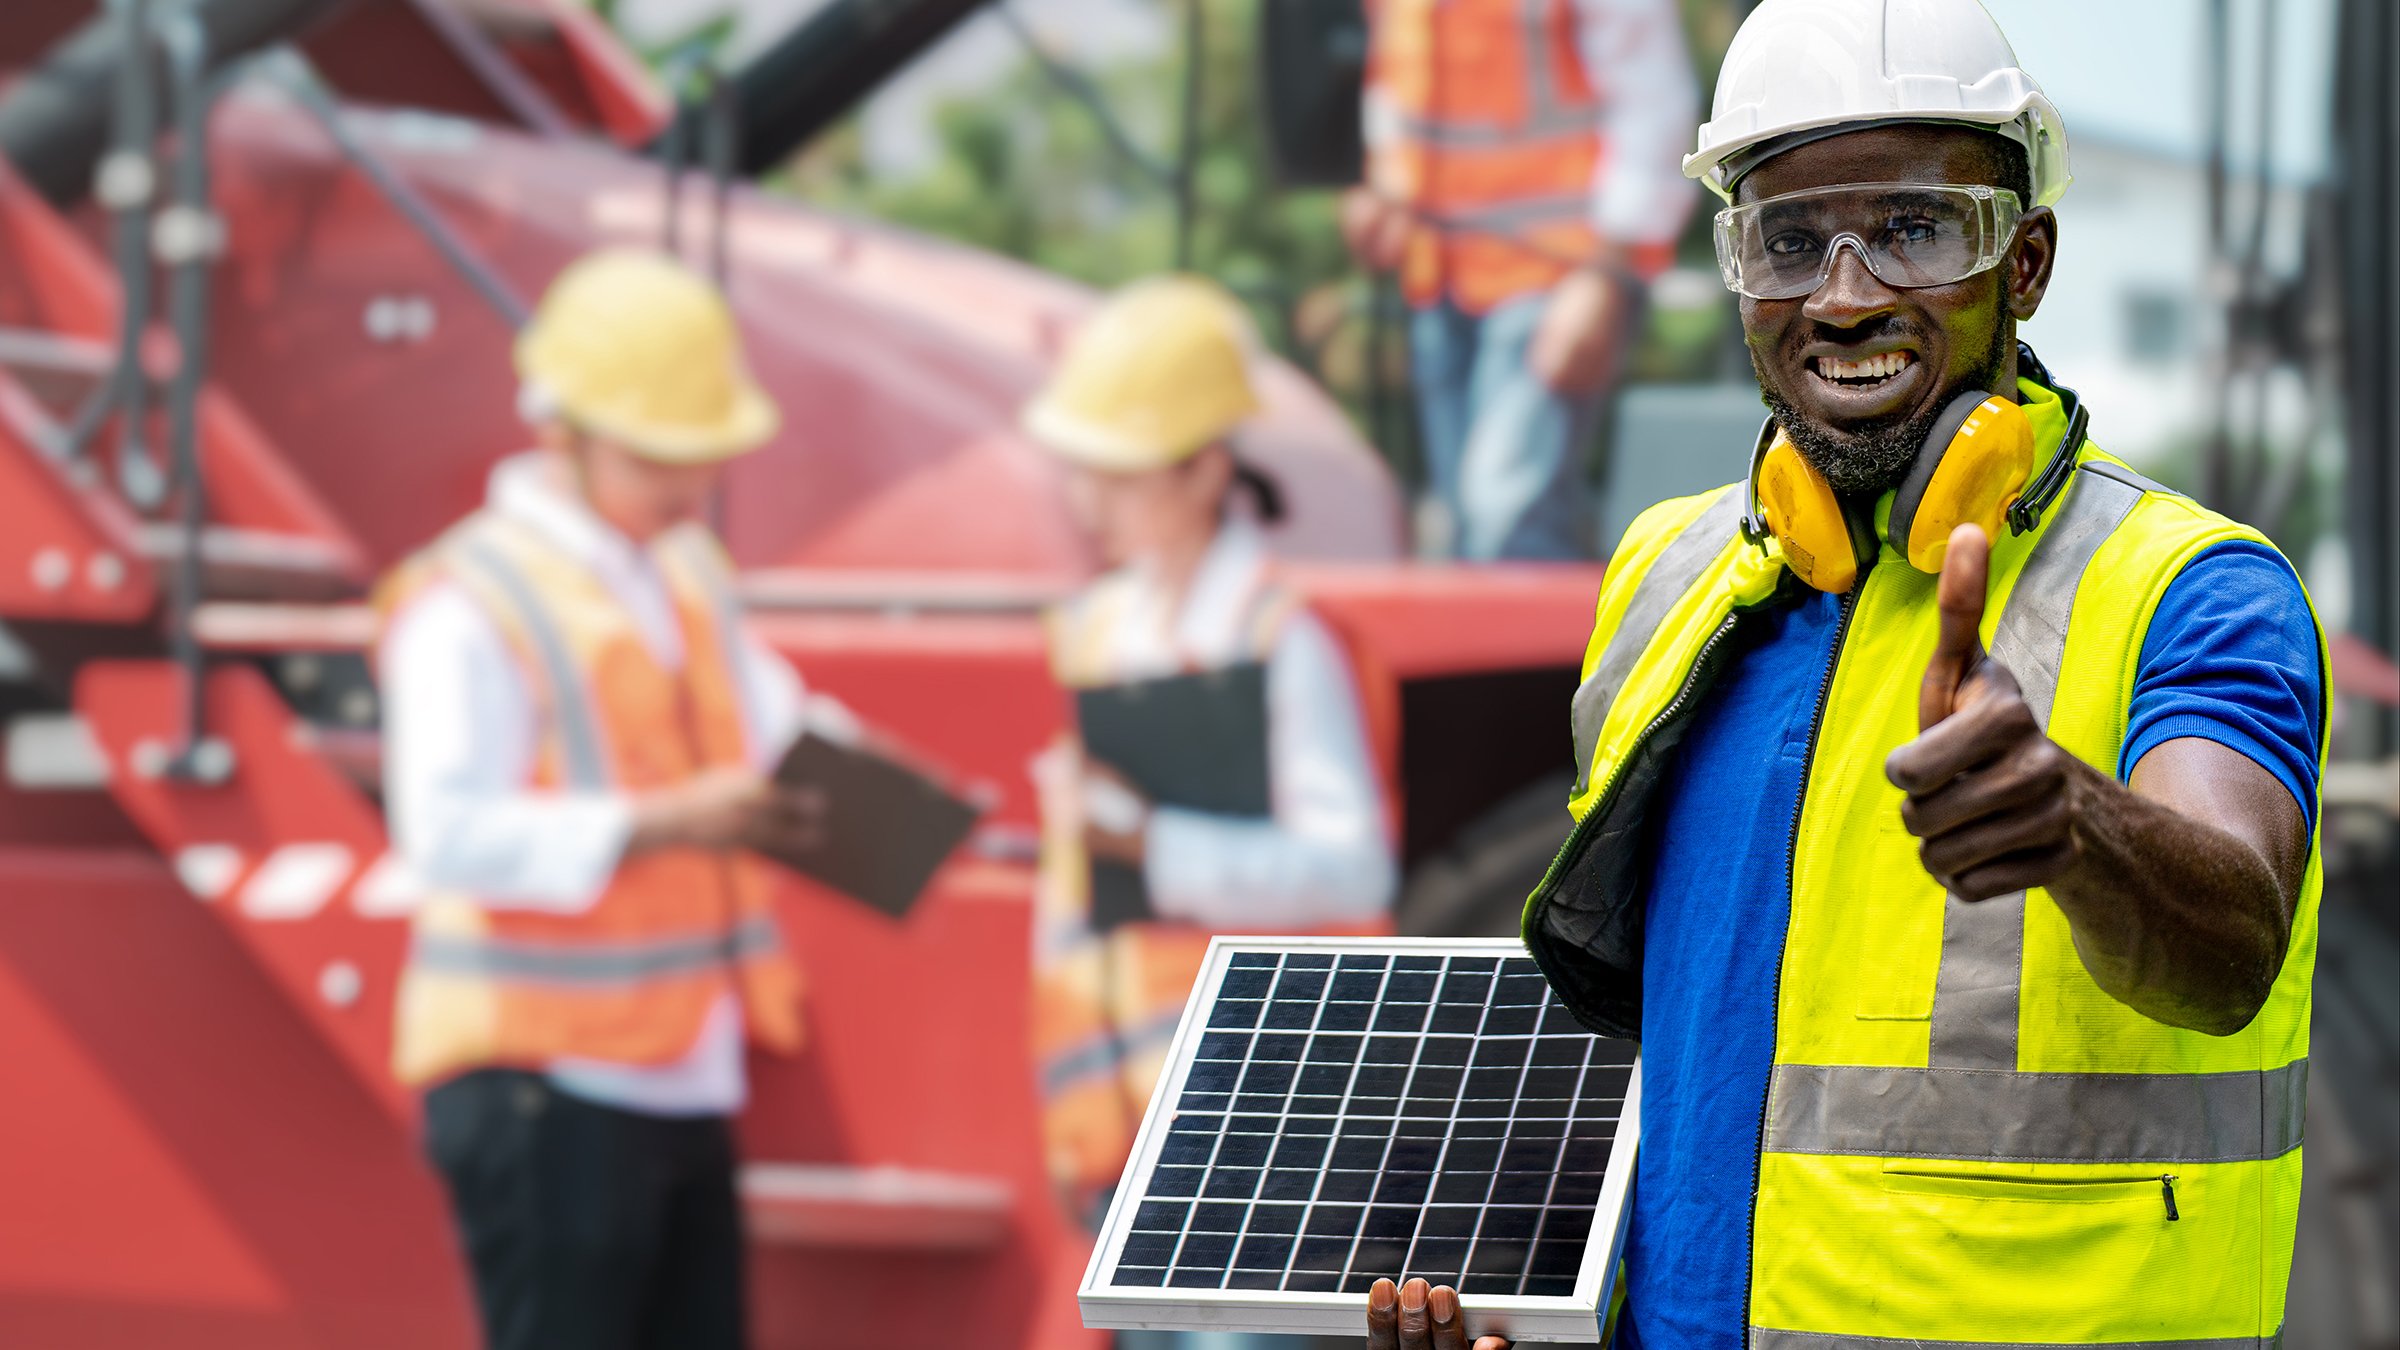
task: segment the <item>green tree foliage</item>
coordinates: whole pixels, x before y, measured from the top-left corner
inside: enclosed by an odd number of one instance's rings
[[[1178,228],[1176,176],[1188,44],[1178,40],[1164,53],[1095,70],[1069,69],[1063,78],[1082,81],[1120,130],[1114,135],[1053,70],[1029,58],[994,85],[940,107],[934,120],[939,152],[922,171],[894,180],[871,172],[855,125],[847,125],[800,156],[780,182],[797,195],[821,207],[862,214],[1004,254],[1104,288],[1172,267]],[[1274,180],[1257,108],[1256,6],[1273,0],[1196,0],[1203,7],[1198,126],[1191,159],[1190,268],[1226,284],[1250,302],[1266,340],[1325,381],[1389,448],[1406,456],[1407,420],[1369,407],[1378,385],[1366,377],[1372,285],[1352,264],[1337,228],[1337,192],[1283,189]],[[1405,384],[1405,352],[1395,323],[1384,330],[1382,389],[1396,392]],[[1180,40],[1187,16],[1179,3],[1162,0],[1162,17]]]
[[[1180,49],[1095,71],[1075,70],[1121,127],[1134,153],[1123,153],[1088,107],[1030,59],[989,88],[947,103],[935,115],[940,154],[925,170],[894,182],[868,172],[855,133],[831,136],[797,161],[786,182],[802,197],[821,205],[865,214],[1024,259],[1036,266],[1105,287],[1171,266],[1176,232],[1175,174],[1186,54]],[[1256,111],[1254,29],[1257,0],[1199,0],[1204,9],[1200,115],[1194,162],[1191,266],[1249,295],[1289,298],[1346,278],[1351,269],[1336,228],[1334,193],[1277,191],[1268,166]],[[1179,35],[1180,17],[1166,15]]]
[[[871,217],[996,252],[1104,288],[1172,266],[1178,226],[1173,176],[1183,133],[1187,3],[1201,6],[1200,101],[1192,169],[1190,267],[1222,281],[1251,302],[1267,340],[1325,382],[1405,469],[1414,419],[1395,411],[1408,377],[1404,338],[1387,297],[1384,324],[1373,324],[1375,284],[1355,269],[1339,236],[1335,191],[1285,189],[1274,180],[1258,109],[1256,31],[1259,0],[1155,0],[1172,38],[1161,53],[1089,70],[1059,58],[1065,77],[1029,57],[996,82],[943,104],[935,113],[936,152],[922,168],[899,177],[877,172],[867,161],[855,118],[819,139],[774,182],[820,208]],[[1727,315],[1720,309],[1656,315],[1630,369],[1635,378],[1700,378],[1722,365]],[[1746,5],[1740,0],[1682,0],[1696,64],[1706,89]],[[1687,259],[1713,269],[1704,210],[1684,243]],[[1114,136],[1065,82],[1078,80],[1122,130]]]

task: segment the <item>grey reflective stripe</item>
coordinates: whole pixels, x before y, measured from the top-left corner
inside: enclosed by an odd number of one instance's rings
[[[2304,1128],[2308,1061],[2301,1060],[2274,1070],[2203,1074],[2041,1073],[1970,1069],[1779,1065],[1773,1069],[1766,1152],[2033,1163],[2221,1163],[2279,1158],[2301,1145]]]
[[[1489,122],[1463,121],[1404,114],[1397,119],[1397,126],[1405,138],[1449,149],[1491,149],[1517,146],[1531,140],[1593,134],[1598,128],[1598,113],[1555,110],[1530,116],[1522,125],[1508,126]]]
[[[604,791],[614,786],[602,748],[602,734],[581,675],[566,643],[529,579],[497,548],[470,536],[459,544],[466,562],[499,590],[511,606],[532,645],[549,690],[563,754],[566,786],[586,791]]]
[[[1581,222],[1589,215],[1590,198],[1580,195],[1553,195],[1521,198],[1475,208],[1432,213],[1428,218],[1440,228],[1462,232],[1503,232],[1555,221]]]
[[[558,943],[421,933],[412,942],[411,963],[425,971],[500,980],[569,985],[614,986],[683,976],[721,966],[731,961],[775,951],[780,941],[772,921],[763,917],[746,920],[729,934],[697,936],[629,943]]]
[[[1554,0],[1519,0],[1519,21],[1526,66],[1526,116],[1517,124],[1449,119],[1437,116],[1403,114],[1398,126],[1408,138],[1450,148],[1506,148],[1529,140],[1576,134],[1596,134],[1601,130],[1602,109],[1596,101],[1567,101],[1557,89],[1550,12]],[[1568,53],[1580,66],[1582,54],[1579,50]],[[1580,198],[1588,211],[1589,197]]]
[[[1165,1045],[1180,1025],[1182,1009],[1175,1008],[1129,1030],[1111,1027],[1051,1057],[1040,1067],[1041,1091],[1046,1098],[1055,1098],[1081,1081],[1118,1074],[1138,1055]]]
[[[2152,1341],[2032,1342],[1995,1342],[1892,1338],[1783,1330],[1750,1327],[1748,1343],[1752,1350],[1904,1350],[2056,1350],[2069,1346],[2091,1346],[2099,1350],[2274,1350],[2282,1344],[2282,1332],[2270,1337],[2250,1337]]]
[[[1995,629],[1991,655],[2014,674],[2038,721],[2046,727],[2054,700],[2076,591],[2092,558],[2139,501],[2144,489],[2087,465],[2080,467],[2065,498],[2022,571]]]
[[[2105,477],[2147,493],[2175,496],[2185,495],[2127,467],[2102,460],[2091,460],[2078,466],[2080,472],[2089,473]]]
[[[725,672],[741,719],[744,738],[756,750],[755,739],[765,734],[763,719],[755,701],[741,639],[744,611],[718,556],[709,548],[705,538],[694,532],[686,534],[675,547],[681,555],[678,561],[708,601]]]
[[[1585,790],[1597,741],[1619,692],[1670,610],[1697,584],[1733,538],[1746,501],[1739,486],[1726,489],[1670,542],[1641,579],[1596,667],[1573,696],[1571,719],[1577,766],[1576,794]]]
[[[2073,476],[2065,498],[2026,563],[1995,628],[1991,655],[2014,675],[2039,725],[2047,727],[2055,699],[2075,597],[2090,561],[2143,495],[2143,489],[2086,464]],[[2018,892],[1977,902],[1947,896],[1940,959],[1930,1023],[1930,1063],[1937,1067],[2003,1069],[2016,1068],[2025,894]]]
[[[1521,0],[1520,18],[1523,28],[1524,51],[1527,63],[1527,95],[1532,121],[1554,122],[1580,111],[1592,127],[1597,127],[1600,111],[1596,105],[1567,103],[1556,88],[1551,48],[1552,35],[1559,30],[1549,22],[1554,0]],[[1577,49],[1567,53],[1580,64],[1582,55]]]
[[[1971,903],[1954,894],[1946,895],[1942,942],[1929,1034],[1929,1064],[1955,1069],[2015,1069],[2019,1020],[2025,892],[2020,891]]]

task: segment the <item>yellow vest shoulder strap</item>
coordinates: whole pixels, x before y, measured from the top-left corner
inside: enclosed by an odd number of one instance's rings
[[[1740,543],[1738,524],[1745,502],[1739,487],[1727,487],[1711,495],[1667,503],[1643,513],[1629,529],[1603,592],[1582,680],[1573,699],[1571,716],[1578,775],[1574,794],[1580,798],[1590,786],[1591,761],[1602,730],[1621,690],[1672,609],[1693,590],[1729,546]]]

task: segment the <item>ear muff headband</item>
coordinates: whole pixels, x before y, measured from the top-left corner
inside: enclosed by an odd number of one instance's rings
[[[2036,382],[2058,394],[2068,418],[2068,426],[2060,442],[2032,486],[2008,509],[2007,518],[2012,534],[2021,535],[2031,530],[2063,491],[2070,480],[2088,434],[2090,415],[2078,392],[2056,380],[2029,344],[2018,342],[2019,373],[2028,373]]]

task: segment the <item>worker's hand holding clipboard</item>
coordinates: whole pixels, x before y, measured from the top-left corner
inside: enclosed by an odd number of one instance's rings
[[[816,847],[773,858],[779,863],[898,919],[907,916],[938,868],[968,835],[981,812],[929,774],[866,743],[837,742],[813,731],[803,733],[784,754],[773,773],[776,784],[823,798],[823,826]]]

